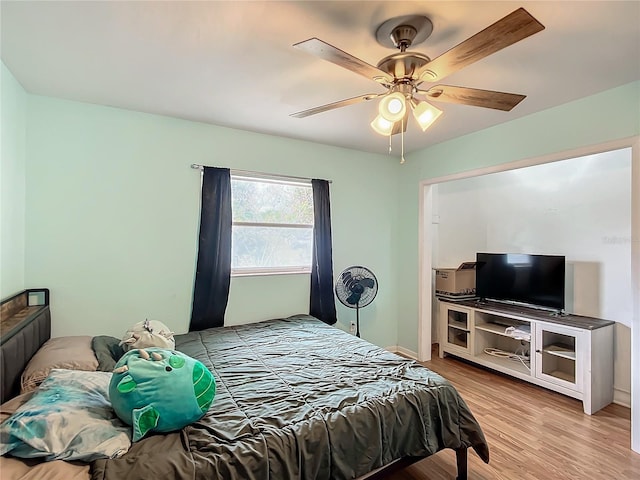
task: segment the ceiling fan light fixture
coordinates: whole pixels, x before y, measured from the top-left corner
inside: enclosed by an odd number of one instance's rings
[[[316,107],[292,114],[297,119],[377,98],[379,114],[370,125],[374,131],[389,138],[390,152],[392,135],[401,134],[401,164],[404,160],[404,133],[407,127],[408,108],[412,110],[415,119],[424,132],[442,115],[443,111],[420,99],[423,95],[428,99],[442,102],[475,106],[504,111],[509,111],[524,99],[525,95],[438,84],[425,90],[418,89],[422,82],[434,83],[482,59],[543,30],[544,26],[521,7],[433,59],[421,53],[407,50],[429,37],[433,28],[431,20],[423,15],[407,15],[386,20],[376,31],[376,40],[383,46],[397,48],[399,52],[382,58],[375,66],[315,37],[295,44],[294,47],[374,81],[385,87],[384,93],[362,95]]]
[[[377,133],[384,136],[390,136],[393,130],[394,122],[389,121],[379,114],[370,124],[373,130]]]
[[[394,92],[382,98],[379,104],[379,114],[386,120],[392,123],[398,121],[404,117],[406,110],[406,103],[405,96],[399,92]]]
[[[437,108],[425,101],[418,102],[412,102],[413,111],[413,115],[423,131],[430,127],[440,116],[443,112]]]

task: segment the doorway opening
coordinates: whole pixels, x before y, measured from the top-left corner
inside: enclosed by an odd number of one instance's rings
[[[431,355],[431,345],[437,341],[436,322],[432,322],[436,306],[434,299],[433,268],[453,265],[437,265],[438,229],[438,185],[455,180],[477,178],[481,188],[481,177],[498,172],[511,172],[510,175],[518,175],[518,170],[539,165],[556,163],[565,160],[596,155],[623,149],[629,151],[631,158],[631,196],[630,215],[630,235],[613,233],[600,235],[598,240],[603,243],[602,247],[604,251],[611,247],[625,247],[630,254],[630,270],[626,279],[629,284],[627,312],[600,312],[596,315],[594,311],[582,312],[576,310],[588,308],[596,309],[600,306],[593,304],[588,306],[578,303],[586,299],[593,300],[593,296],[588,294],[584,284],[569,286],[574,289],[570,296],[571,305],[566,309],[578,313],[607,317],[622,315],[626,316],[627,336],[631,336],[630,343],[630,380],[631,386],[628,398],[632,409],[632,448],[636,451],[640,451],[640,397],[640,367],[632,352],[640,352],[640,248],[638,236],[640,229],[640,141],[635,137],[532,159],[525,160],[428,180],[421,182],[420,211],[420,280],[419,333],[418,355],[420,360],[428,360]],[[567,213],[554,210],[552,205],[546,205],[541,218]],[[589,268],[588,262],[575,262],[574,267],[580,269]],[[475,256],[477,249],[468,244],[467,250]],[[522,241],[522,237],[508,240],[512,242]],[[544,185],[545,181],[541,180],[537,183]],[[503,246],[508,249],[508,241]],[[450,257],[452,262],[459,260]],[[463,241],[469,241],[468,235]],[[619,318],[610,318],[619,322]],[[595,222],[600,220],[596,215]]]

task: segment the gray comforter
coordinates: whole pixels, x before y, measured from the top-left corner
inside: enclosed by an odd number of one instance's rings
[[[228,480],[346,479],[357,477],[404,456],[424,457],[446,448],[473,447],[483,460],[488,462],[488,449],[481,429],[461,397],[448,381],[415,362],[388,352],[306,315],[254,324],[213,329],[176,336],[176,348],[204,363],[214,374],[217,384],[217,394],[209,411],[202,419],[179,432],[151,436],[139,442],[121,459],[94,461],[91,471],[93,480],[152,479],[223,479]]]

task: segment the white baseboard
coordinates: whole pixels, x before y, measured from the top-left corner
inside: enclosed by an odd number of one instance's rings
[[[631,393],[627,391],[619,389],[614,389],[614,394],[613,403],[629,408],[631,408]]]
[[[393,353],[401,354],[401,355],[414,359],[414,360],[418,358],[418,357],[417,353],[400,346],[394,345],[395,346],[391,346],[385,347],[385,349]]]

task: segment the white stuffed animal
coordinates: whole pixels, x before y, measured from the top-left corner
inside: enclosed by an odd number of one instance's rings
[[[157,347],[170,350],[175,350],[174,333],[165,325],[159,321],[146,319],[144,322],[139,322],[128,330],[120,343],[125,352],[130,350],[151,347]]]

